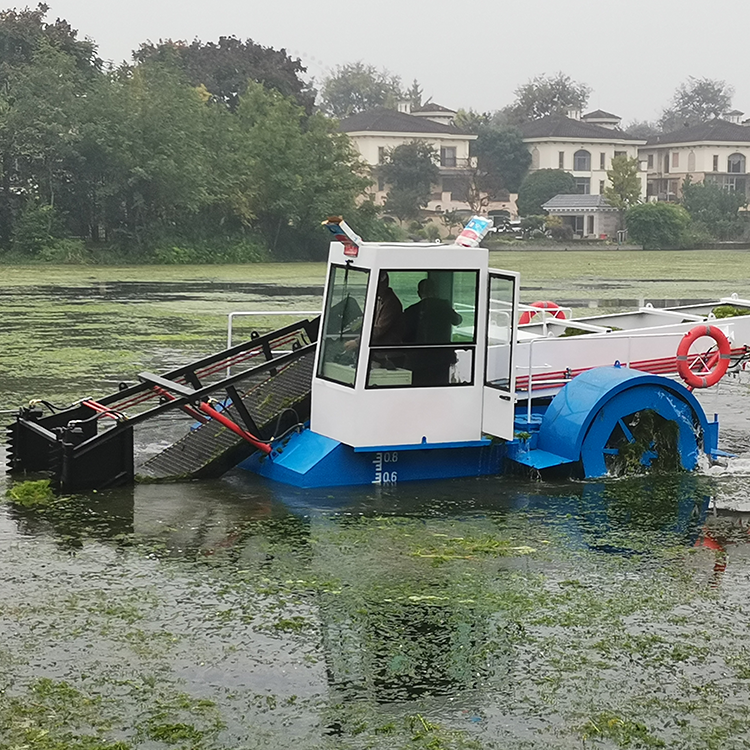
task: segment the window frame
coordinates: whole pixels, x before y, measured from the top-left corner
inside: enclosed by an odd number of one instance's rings
[[[355,389],[357,378],[359,361],[361,353],[361,337],[364,326],[365,313],[371,278],[372,269],[368,268],[355,266],[351,263],[331,263],[326,297],[329,301],[336,274],[336,269],[342,269],[366,274],[367,280],[365,287],[364,304],[362,310],[362,319],[363,327],[360,332],[360,343],[357,350],[354,366],[354,378],[352,384],[323,375],[323,370],[325,351],[325,334],[328,317],[331,308],[327,307],[323,312],[321,320],[319,340],[320,352],[315,373],[316,378],[348,388]]]
[[[475,278],[474,301],[474,323],[471,341],[453,342],[445,344],[434,344],[426,345],[421,342],[403,342],[395,345],[391,344],[372,345],[371,343],[375,320],[374,312],[369,334],[367,352],[367,358],[364,390],[408,389],[413,388],[450,387],[463,387],[474,386],[476,379],[476,361],[478,342],[478,329],[479,297],[481,276],[480,270],[475,268],[471,269],[450,267],[446,268],[403,268],[391,269],[382,267],[378,269],[378,274],[383,271],[389,274],[389,281],[392,274],[405,273],[414,273],[425,274],[424,278],[429,278],[428,274],[432,272],[439,273],[460,273],[473,274]],[[402,351],[406,352],[416,349],[439,349],[461,350],[471,350],[472,356],[471,377],[470,382],[456,383],[445,385],[421,386],[396,384],[390,385],[369,385],[369,377],[373,353],[379,352]]]
[[[746,174],[746,157],[740,152],[731,153],[727,158],[727,174],[735,175],[740,174]],[[738,169],[732,169],[733,164],[737,165]]]
[[[574,177],[576,184],[576,194],[591,195],[591,178],[587,177]],[[587,188],[583,191],[578,189],[582,186]]]
[[[585,149],[580,149],[574,153],[573,160],[573,172],[591,172],[591,153]],[[579,160],[583,158],[582,154],[585,154],[586,166],[584,167],[579,167]]]
[[[512,393],[510,386],[505,388],[501,387],[489,380],[488,376],[489,360],[488,350],[489,344],[490,317],[491,313],[490,306],[491,284],[493,278],[501,278],[508,279],[509,277],[501,276],[490,271],[488,275],[487,286],[487,300],[485,346],[485,358],[483,380],[483,387],[488,388],[492,388],[503,393]],[[509,344],[510,348],[510,356],[509,361],[513,363],[517,345],[517,335],[513,335],[516,328],[516,323],[512,323],[510,340]],[[511,306],[515,300],[518,292],[517,287],[521,281],[516,277],[510,277],[512,283],[512,297]],[[509,386],[513,381],[513,373],[509,371]]]
[[[457,150],[457,146],[440,146],[440,166],[446,168],[456,168],[458,163]]]

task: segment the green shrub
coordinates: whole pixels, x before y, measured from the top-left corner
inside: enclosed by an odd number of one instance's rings
[[[750,308],[742,307],[738,307],[731,305],[720,305],[712,309],[713,314],[716,319],[720,319],[738,316],[750,315]]]
[[[27,257],[37,257],[46,250],[52,247],[55,241],[55,232],[57,225],[57,217],[53,205],[41,204],[34,200],[28,200],[22,209],[14,225],[11,237],[11,251],[15,254]]]
[[[86,264],[91,262],[92,258],[91,254],[83,240],[75,238],[65,238],[61,239],[55,239],[47,246],[41,249],[39,253],[39,258],[46,262],[62,264]]]
[[[435,223],[431,222],[425,226],[424,231],[426,238],[431,241],[435,241],[440,239],[440,229]]]
[[[626,214],[626,223],[629,235],[631,239],[643,245],[644,249],[678,248],[686,244],[686,231],[690,226],[690,216],[682,206],[664,202],[651,202],[637,205],[629,209]]]
[[[562,170],[546,169],[540,169],[529,173],[523,181],[519,190],[517,202],[518,210],[521,216],[541,215],[545,212],[541,206],[557,194],[571,194],[576,192],[575,178],[569,173]]]
[[[572,240],[574,234],[572,226],[563,222],[562,217],[555,215],[551,215],[546,218],[546,228],[549,235],[553,240],[561,241]]]
[[[202,264],[221,263],[228,264],[261,262],[267,259],[267,252],[258,241],[244,239],[219,247],[213,246],[206,242],[199,242],[188,244],[167,244],[157,246],[153,253],[155,262],[166,265],[189,264]]]

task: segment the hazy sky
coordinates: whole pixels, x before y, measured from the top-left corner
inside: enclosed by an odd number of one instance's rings
[[[750,57],[746,46],[750,21],[750,0],[493,0],[264,0],[127,0],[46,0],[51,7],[48,18],[61,17],[98,44],[101,57],[120,62],[143,41],[164,38],[214,40],[221,35],[233,35],[277,48],[282,47],[308,67],[308,74],[319,80],[338,64],[361,60],[397,73],[406,84],[417,77],[428,97],[445,106],[495,110],[512,101],[514,88],[535,75],[562,71],[593,88],[588,108],[601,108],[621,115],[625,121],[657,118],[678,84],[691,76],[724,79],[735,88],[734,106],[750,114]]]

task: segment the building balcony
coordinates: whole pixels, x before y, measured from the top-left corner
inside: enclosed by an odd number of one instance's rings
[[[454,173],[457,171],[465,171],[476,168],[476,157],[462,158],[447,158],[443,157],[438,165],[442,175],[443,171],[447,174]]]

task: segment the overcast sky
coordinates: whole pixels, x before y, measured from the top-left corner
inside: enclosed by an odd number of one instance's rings
[[[444,106],[496,110],[512,101],[514,88],[536,75],[562,71],[593,88],[588,109],[600,108],[621,115],[626,123],[635,119],[656,119],[679,83],[691,76],[724,79],[735,88],[734,106],[750,115],[750,55],[746,46],[750,24],[750,0],[454,0],[213,0],[46,0],[51,8],[48,18],[62,17],[99,45],[100,56],[118,62],[127,58],[142,41],[162,39],[215,40],[222,35],[233,35],[277,48],[283,48],[306,65],[311,76],[319,80],[339,64],[361,60],[400,75],[405,84],[418,78],[427,96]]]

